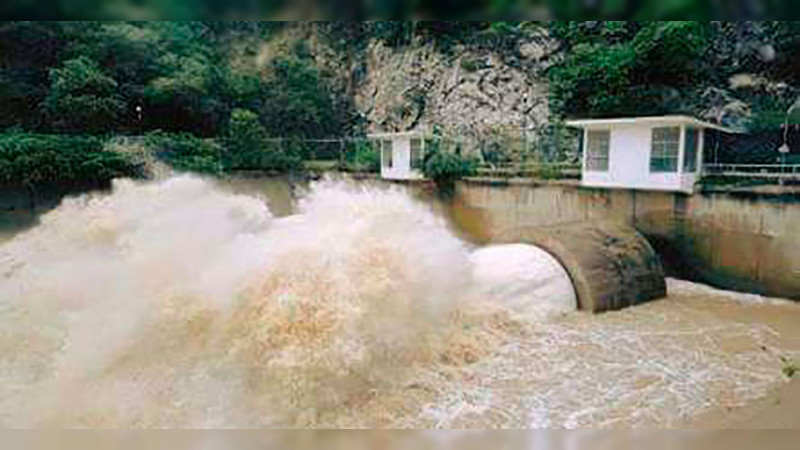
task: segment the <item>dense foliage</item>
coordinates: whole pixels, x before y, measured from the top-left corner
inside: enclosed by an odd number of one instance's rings
[[[294,47],[263,63],[256,63],[260,45],[268,41],[280,24],[237,22],[2,22],[0,26],[0,126],[17,126],[36,132],[123,133],[140,133],[157,130],[184,132],[206,137],[223,136],[233,109],[244,107],[256,112],[270,135],[283,137],[334,136],[348,132],[348,103],[337,98],[342,94],[334,89],[328,75],[317,68],[307,51]]]
[[[551,34],[561,46],[560,58],[550,69],[552,104],[554,112],[567,116],[593,117],[682,113],[713,117],[754,131],[776,129],[784,122],[788,110],[798,96],[798,79],[797,62],[800,55],[800,26],[793,22],[707,22],[685,21],[661,22],[608,22],[554,22],[550,24]]]
[[[146,135],[146,145],[162,160],[168,163],[176,170],[212,174],[224,171],[223,160],[223,148],[218,142],[209,138],[199,138],[188,133],[171,134],[162,132],[154,132]]]
[[[12,128],[36,135],[69,133],[101,137],[116,134],[148,135],[147,141],[160,158],[179,170],[213,173],[225,170],[249,169],[285,171],[299,169],[302,150],[290,142],[304,138],[336,137],[350,133],[352,125],[351,103],[342,90],[338,90],[331,75],[320,69],[302,42],[287,47],[276,41],[273,55],[262,59],[264,47],[283,24],[249,22],[0,22],[0,130]],[[271,144],[268,139],[277,137],[288,139],[290,143]],[[90,153],[79,151],[74,154],[90,158]]]
[[[11,132],[0,135],[0,186],[21,186],[33,189],[50,186],[58,186],[62,188],[105,185],[111,180],[118,177],[134,177],[140,175],[141,168],[128,156],[118,153],[104,150],[104,143],[101,139],[89,137],[27,134]]]
[[[266,129],[261,123],[257,114],[251,111],[242,109],[237,109],[232,112],[226,140],[227,144],[227,152],[224,165],[227,170],[257,170],[282,172],[300,170],[302,166],[302,161],[296,150],[284,140],[270,140]]]
[[[358,84],[366,75],[369,43],[379,41],[401,52],[404,46],[429,43],[446,55],[465,47],[506,58],[519,70],[541,70],[536,64],[525,65],[521,44],[543,40],[545,26],[558,49],[543,60],[549,71],[551,105],[556,124],[561,118],[689,113],[766,135],[757,144],[771,152],[783,137],[780,128],[785,121],[800,127],[800,25],[794,22],[606,21],[578,22],[482,21],[425,21],[319,22],[299,26],[301,34],[280,22],[227,22],[205,21],[173,22],[49,22],[9,21],[0,23],[0,130],[19,129],[41,139],[43,134],[107,136],[116,134],[151,135],[148,141],[156,146],[162,158],[181,170],[216,172],[223,170],[296,170],[306,159],[328,159],[338,149],[303,144],[301,140],[360,135],[365,124],[353,105]],[[646,17],[653,12],[630,2],[606,2],[598,7],[601,14],[637,18]],[[442,154],[433,157],[430,173],[443,180],[457,178],[460,165],[453,157]],[[341,162],[351,166],[375,169],[378,159],[375,150],[348,151]],[[678,0],[662,2],[662,12],[700,19],[708,12]],[[460,11],[489,9],[500,14],[516,11],[518,3],[488,1],[458,7]],[[568,1],[555,9],[566,17],[581,17],[582,2]],[[466,73],[484,71],[484,61],[465,57],[459,63]],[[570,138],[556,129],[548,139],[572,145]],[[451,4],[433,3],[422,8],[430,15]],[[790,147],[800,147],[797,130],[789,134]],[[422,91],[411,89],[402,95],[420,95],[419,102],[426,102]],[[317,33],[303,34],[310,26]]]
[[[104,74],[93,60],[82,56],[64,62],[62,67],[50,70],[50,89],[43,103],[44,114],[50,124],[59,131],[82,133],[96,133],[107,132],[113,129],[126,109],[126,104],[117,92],[118,84],[113,78]]]
[[[349,150],[346,154],[347,158],[345,162],[345,168],[349,170],[367,172],[380,172],[381,159],[380,154],[377,150],[373,142],[369,141],[355,141]]]
[[[454,194],[455,182],[464,177],[469,176],[474,174],[477,167],[477,161],[473,158],[464,156],[458,151],[445,151],[442,147],[442,141],[437,135],[434,138],[427,140],[425,145],[426,151],[422,171],[425,177],[433,181],[442,195],[447,196]]]

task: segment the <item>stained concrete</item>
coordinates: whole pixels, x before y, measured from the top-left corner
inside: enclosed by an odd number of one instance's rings
[[[800,195],[788,194],[783,189],[772,192],[746,191],[700,193],[690,196],[678,193],[590,189],[572,183],[496,182],[465,181],[458,184],[452,218],[472,230],[478,242],[488,242],[510,230],[600,221],[615,221],[630,224],[646,237],[659,254],[668,274],[725,288],[800,300]]]
[[[621,309],[664,297],[667,293],[663,269],[656,253],[645,238],[629,225],[620,222],[596,220],[545,227],[522,227],[507,231],[493,240],[498,243],[526,243],[535,245],[551,254],[563,265],[570,277],[578,298],[579,309],[595,312],[601,312]]]

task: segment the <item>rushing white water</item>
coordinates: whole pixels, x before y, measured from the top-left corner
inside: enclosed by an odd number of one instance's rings
[[[531,246],[513,245],[473,250],[449,232],[446,224],[404,192],[325,182],[312,187],[293,215],[276,219],[259,198],[226,194],[199,178],[178,177],[153,183],[116,182],[112,194],[73,197],[41,218],[41,224],[0,245],[0,427],[182,428],[331,427],[480,427],[668,425],[724,400],[735,403],[753,398],[780,379],[777,337],[768,327],[750,327],[688,312],[667,301],[600,318],[575,313],[575,295],[563,270],[551,256]],[[715,336],[750,342],[754,348],[731,357]]]
[[[469,251],[426,209],[398,191],[365,190],[333,184],[320,184],[301,202],[299,214],[275,220],[259,199],[222,194],[200,179],[182,177],[147,185],[124,181],[115,184],[113,194],[72,199],[42,218],[42,223],[2,247],[0,300],[0,347],[3,361],[0,415],[3,425],[36,426],[255,426],[311,423],[318,412],[373,389],[403,381],[403,371],[438,357],[453,314],[461,309],[472,287]]]
[[[541,320],[577,309],[577,297],[568,274],[562,266],[552,255],[534,246],[522,244],[492,246],[474,251],[471,256],[473,275],[482,298],[500,303],[511,310],[520,318],[530,320]]]

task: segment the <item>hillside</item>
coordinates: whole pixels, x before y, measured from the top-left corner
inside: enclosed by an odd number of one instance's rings
[[[102,134],[110,133],[139,134],[156,130],[186,132],[205,137],[222,137],[228,132],[232,113],[237,109],[254,114],[267,137],[318,138],[435,126],[446,134],[504,149],[527,133],[526,141],[554,142],[564,134],[556,125],[562,118],[687,113],[766,136],[769,149],[781,135],[781,127],[799,94],[800,27],[793,22],[3,22],[0,26],[0,126],[44,133]],[[794,149],[795,131],[788,133]],[[800,119],[787,118],[794,128]]]
[[[329,76],[339,93],[345,94],[350,112],[351,131],[400,131],[437,125],[445,134],[479,140],[497,132],[519,135],[526,126],[532,132],[548,124],[548,93],[546,69],[553,46],[545,26],[532,26],[494,34],[487,28],[470,29],[462,34],[453,30],[405,29],[406,25],[398,25],[402,38],[388,36],[374,25],[329,23],[302,23],[287,25],[266,40],[239,41],[237,50],[232,53],[232,66],[244,71],[263,71],[273,61],[289,54],[306,52],[316,66]]]

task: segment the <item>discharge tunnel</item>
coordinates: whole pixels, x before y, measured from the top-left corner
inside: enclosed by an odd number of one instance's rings
[[[647,240],[631,226],[614,222],[598,221],[569,224],[552,227],[531,227],[511,229],[499,234],[493,242],[498,244],[521,243],[533,245],[547,252],[559,261],[569,276],[574,287],[579,309],[594,312],[617,310],[665,297],[667,293],[664,272],[658,256]]]

